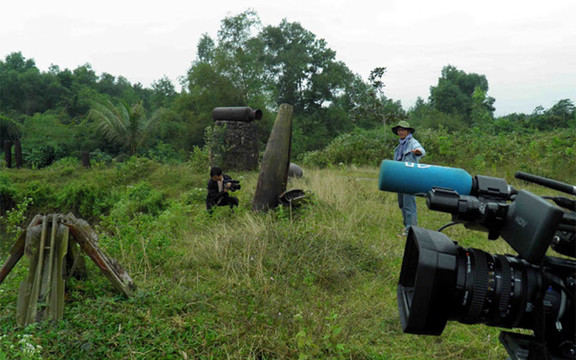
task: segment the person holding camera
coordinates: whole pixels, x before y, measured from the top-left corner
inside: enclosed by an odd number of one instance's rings
[[[394,160],[399,161],[412,163],[416,164],[426,153],[424,148],[412,135],[416,130],[406,121],[401,121],[391,129],[399,138],[399,144],[394,151]],[[415,197],[409,194],[398,193],[398,203],[402,213],[404,227],[399,234],[399,236],[407,236],[409,226],[417,225],[417,209]]]
[[[236,184],[236,188],[233,187],[234,183],[230,176],[223,174],[222,169],[218,167],[212,167],[210,171],[210,180],[208,181],[207,188],[208,192],[206,200],[206,207],[209,212],[215,206],[229,206],[232,208],[238,206],[239,202],[238,198],[229,195],[229,191],[233,191],[240,186]]]

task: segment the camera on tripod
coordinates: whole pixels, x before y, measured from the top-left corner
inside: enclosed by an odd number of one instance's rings
[[[575,313],[576,259],[576,201],[565,197],[541,197],[525,190],[517,191],[502,179],[478,175],[469,182],[465,175],[451,172],[464,170],[426,165],[400,167],[401,164],[382,163],[380,176],[380,190],[400,192],[406,185],[392,179],[394,170],[401,176],[409,172],[412,184],[422,189],[437,181],[442,187],[461,175],[464,182],[457,180],[469,194],[463,195],[450,188],[433,186],[425,193],[428,209],[452,214],[452,223],[448,225],[461,224],[470,229],[488,232],[488,239],[495,240],[500,236],[517,252],[518,256],[493,254],[478,249],[462,247],[441,232],[414,226],[409,229],[398,286],[397,297],[403,332],[430,335],[441,335],[448,320],[469,324],[481,323],[498,327],[531,329],[533,336],[502,331],[500,339],[512,359],[576,359]],[[514,177],[575,195],[576,187],[534,175],[518,172]],[[549,247],[566,257],[546,256]],[[430,174],[439,174],[435,180],[430,178]],[[424,192],[409,191],[424,196]],[[547,200],[555,201],[556,206]]]

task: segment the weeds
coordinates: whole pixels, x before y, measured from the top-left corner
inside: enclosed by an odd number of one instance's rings
[[[34,328],[18,329],[15,323],[17,290],[25,272],[21,263],[0,287],[0,358],[14,358],[12,345],[23,354],[22,338],[34,347],[34,358],[53,359],[209,359],[232,358],[263,359],[461,359],[503,359],[506,353],[497,340],[499,330],[481,325],[471,326],[449,323],[442,337],[419,337],[402,333],[396,303],[396,285],[405,242],[395,235],[401,219],[394,195],[377,191],[377,168],[345,166],[321,170],[306,168],[304,178],[290,180],[288,187],[311,191],[310,201],[299,209],[279,208],[264,212],[252,212],[250,202],[257,180],[256,173],[244,174],[239,207],[232,211],[228,208],[218,208],[210,215],[204,206],[206,174],[189,174],[189,167],[134,163],[125,168],[125,183],[118,183],[120,170],[90,170],[82,175],[102,180],[101,194],[114,199],[108,211],[101,214],[93,225],[100,237],[100,247],[123,266],[135,281],[137,289],[132,299],[122,299],[92,262],[87,262],[89,277],[85,280],[72,279],[68,282],[64,319],[55,323],[38,323]],[[451,228],[448,235],[466,246],[480,247],[494,253],[505,253],[499,242],[488,242],[483,234]],[[422,226],[435,229],[449,220],[444,214],[427,211],[421,198],[418,203]],[[160,173],[175,173],[159,182]]]

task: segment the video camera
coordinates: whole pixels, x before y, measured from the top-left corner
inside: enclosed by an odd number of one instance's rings
[[[241,189],[240,181],[236,180],[228,179],[224,179],[223,182],[223,186],[233,192]]]
[[[409,193],[426,197],[426,204],[431,210],[452,213],[452,223],[447,225],[461,224],[470,229],[486,231],[489,239],[496,240],[500,235],[519,255],[494,255],[478,249],[462,247],[441,232],[446,226],[437,232],[414,226],[409,229],[400,275],[397,296],[403,332],[427,335],[440,335],[449,319],[468,324],[484,323],[489,326],[530,329],[533,335],[502,332],[499,338],[513,360],[576,359],[575,311],[576,265],[576,200],[558,196],[541,197],[525,190],[517,191],[502,179],[479,175],[473,178],[461,169],[419,164],[395,162],[384,160],[381,167],[379,183],[380,190]],[[573,195],[576,195],[576,187],[553,180],[517,171],[514,177]],[[549,247],[567,258],[546,256]],[[453,188],[459,188],[463,195]],[[557,206],[546,200],[552,200]]]

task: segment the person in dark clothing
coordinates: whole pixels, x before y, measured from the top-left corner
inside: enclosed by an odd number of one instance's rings
[[[208,194],[206,200],[206,207],[208,211],[211,211],[212,207],[217,206],[229,206],[232,208],[239,205],[239,200],[235,197],[229,195],[230,187],[231,184],[226,182],[225,180],[231,180],[231,177],[222,173],[222,169],[218,167],[212,167],[210,173],[210,179],[207,185]]]

